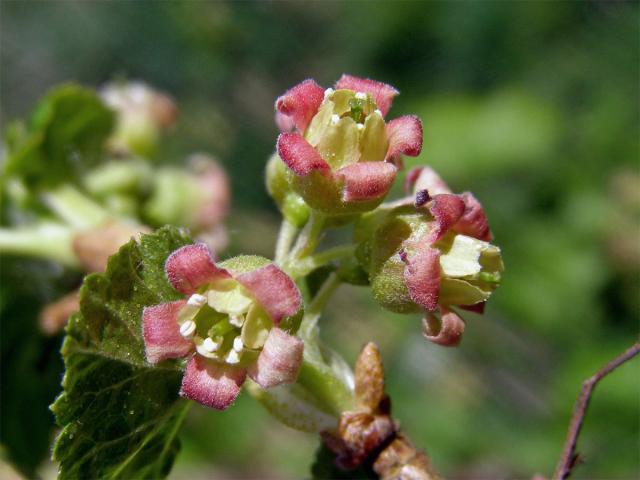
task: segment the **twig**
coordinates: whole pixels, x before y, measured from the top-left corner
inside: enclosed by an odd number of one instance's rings
[[[640,352],[640,342],[637,342],[620,355],[608,363],[583,383],[581,392],[577,399],[572,418],[569,427],[565,443],[561,457],[553,477],[556,480],[564,480],[568,478],[579,460],[579,454],[576,453],[576,444],[593,391],[596,385],[599,381],[618,367],[635,356]]]

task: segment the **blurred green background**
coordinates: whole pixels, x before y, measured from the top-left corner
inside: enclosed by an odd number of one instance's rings
[[[637,339],[640,314],[639,21],[637,2],[152,2],[2,2],[0,87],[2,123],[27,114],[40,96],[57,83],[73,80],[95,87],[117,77],[143,80],[173,95],[182,110],[179,121],[159,155],[162,162],[181,163],[191,151],[213,152],[229,170],[233,187],[233,209],[228,222],[231,242],[227,255],[241,252],[271,255],[279,217],[263,186],[262,169],[275,144],[273,100],[290,86],[309,76],[328,87],[344,72],[386,81],[401,91],[390,116],[416,112],[424,122],[425,142],[422,155],[406,165],[430,164],[458,191],[472,190],[485,206],[498,245],[502,246],[507,272],[484,317],[469,315],[461,349],[443,349],[420,338],[419,317],[393,315],[376,308],[365,289],[343,286],[324,319],[324,337],[352,363],[365,340],[381,345],[395,414],[415,443],[427,449],[437,469],[450,478],[526,478],[537,472],[550,475],[558,458],[572,408],[582,380]],[[182,435],[184,449],[170,478],[299,478],[306,477],[318,439],[281,426],[245,394],[224,414],[194,408]],[[579,446],[588,462],[575,471],[575,478],[636,478],[640,473],[639,437],[640,369],[637,361],[618,370],[596,390]],[[45,358],[37,368],[58,368],[54,354],[30,353]],[[25,307],[8,321],[36,321]],[[33,394],[55,395],[55,384]],[[44,465],[44,475],[54,475],[54,466]]]

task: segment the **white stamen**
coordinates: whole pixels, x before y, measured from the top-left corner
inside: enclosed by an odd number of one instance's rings
[[[377,109],[372,113],[375,113],[381,116],[381,117],[383,116],[381,111],[378,109]]]
[[[324,92],[324,98],[326,99],[335,92],[333,88],[327,88]]]
[[[356,100],[357,99],[364,100],[367,98],[367,94],[363,92],[357,92],[355,95]]]
[[[181,336],[188,339],[193,337],[194,334],[196,329],[196,324],[193,320],[188,320],[186,321],[180,325],[180,329],[179,329]]]
[[[220,342],[216,341],[214,341],[211,337],[207,337],[204,341],[203,343],[203,347],[207,352],[212,353],[218,350],[220,346]]]
[[[337,114],[333,114],[331,117],[331,124],[333,125],[337,125],[340,120],[340,118]]]
[[[364,124],[357,123],[356,126],[357,129],[359,130],[363,130],[364,128]]]
[[[226,363],[232,364],[236,364],[240,362],[240,358],[238,354],[239,353],[234,350],[230,350],[227,355],[225,359]]]
[[[194,294],[188,299],[187,303],[188,305],[196,307],[200,307],[207,303],[207,299],[208,298],[203,295],[198,294]]]
[[[244,315],[230,315],[229,318],[229,323],[234,326],[240,328],[243,326],[245,319]]]
[[[240,352],[243,350],[244,346],[242,340],[240,336],[236,336],[233,341],[233,350],[237,351],[235,352]]]

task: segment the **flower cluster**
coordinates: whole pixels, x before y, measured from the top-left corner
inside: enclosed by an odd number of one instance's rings
[[[277,153],[287,167],[289,183],[298,195],[312,208],[328,215],[338,215],[365,212],[377,207],[389,192],[401,163],[401,155],[418,156],[422,146],[422,128],[420,120],[414,116],[403,116],[385,123],[385,116],[391,107],[393,98],[398,92],[395,88],[380,82],[343,75],[333,88],[324,89],[312,80],[306,80],[289,90],[276,101],[276,120],[282,131],[277,141]]]
[[[368,272],[374,296],[383,307],[396,312],[406,313],[424,310],[426,314],[423,323],[425,336],[433,342],[448,346],[459,344],[464,328],[464,322],[451,306],[482,313],[486,301],[499,283],[503,266],[499,248],[489,243],[492,237],[485,214],[479,201],[470,193],[454,194],[439,176],[430,167],[419,167],[409,172],[405,187],[412,190],[411,197],[363,216],[356,228],[356,240],[359,244],[358,255],[361,265]]]
[[[213,408],[224,409],[234,402],[247,375],[265,389],[295,380],[302,361],[303,342],[294,336],[301,313],[301,296],[293,281],[275,265],[260,257],[248,256],[235,257],[216,266],[211,253],[204,244],[193,244],[181,248],[170,255],[165,264],[166,275],[172,286],[189,298],[145,308],[143,312],[143,332],[147,360],[154,364],[167,359],[189,357],[182,382],[181,395]]]

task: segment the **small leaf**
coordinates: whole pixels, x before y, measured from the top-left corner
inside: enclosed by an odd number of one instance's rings
[[[180,295],[167,283],[163,267],[166,258],[172,251],[192,241],[178,229],[166,227],[151,235],[143,235],[139,244],[132,240],[110,259],[106,273],[87,276],[81,290],[81,311],[71,318],[62,350],[66,371],[63,383],[64,390],[52,407],[58,424],[63,428],[54,445],[53,459],[60,463],[59,478],[161,478],[168,474],[179,447],[176,435],[189,403],[178,396],[181,377],[180,365],[174,361],[167,361],[154,368],[145,361],[141,322],[142,307],[178,299]]]
[[[99,161],[102,148],[114,125],[114,114],[100,100],[92,90],[70,84],[59,87],[51,91],[38,106],[27,128],[20,130],[16,127],[9,130],[7,142],[9,150],[5,167],[7,174],[19,176],[26,184],[33,186],[51,186],[63,181],[69,181],[69,175],[79,174]]]

